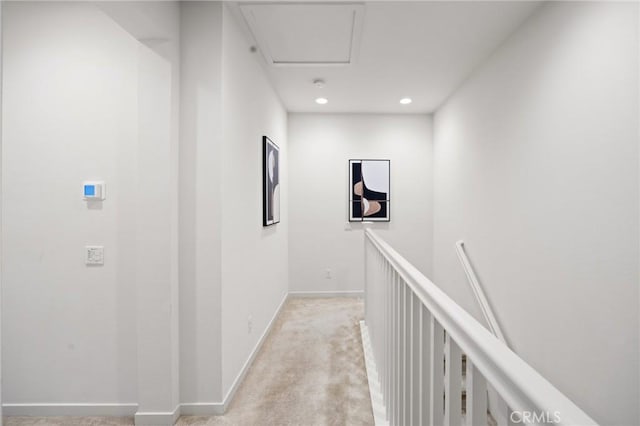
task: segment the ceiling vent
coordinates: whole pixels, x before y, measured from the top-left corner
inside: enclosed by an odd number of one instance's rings
[[[354,63],[357,56],[361,36],[364,11],[364,4],[326,3],[246,3],[240,5],[241,12],[257,44],[268,63],[277,66],[301,66],[348,65]]]

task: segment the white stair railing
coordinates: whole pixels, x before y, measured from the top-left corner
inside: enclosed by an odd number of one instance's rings
[[[365,320],[376,370],[375,374],[380,384],[386,419],[390,425],[462,425],[463,418],[461,353],[466,353],[466,424],[475,426],[488,424],[487,407],[487,386],[491,385],[509,407],[508,424],[552,424],[580,426],[593,425],[597,423],[507,347],[371,230],[365,230],[365,297],[366,309]]]
[[[478,303],[491,332],[501,341],[506,345],[507,343],[503,333],[480,284],[465,252],[463,241],[457,241],[455,245],[456,247],[456,252]]]
[[[460,240],[455,243],[456,253],[465,273],[469,284],[481,309],[483,315],[490,331],[503,343],[508,346],[506,339],[481,286],[473,269],[464,248],[464,242]],[[501,423],[504,423],[508,414],[508,410],[495,391],[489,385],[488,390],[488,403],[489,410],[494,418]]]

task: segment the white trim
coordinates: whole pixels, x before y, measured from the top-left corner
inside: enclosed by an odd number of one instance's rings
[[[187,415],[221,415],[226,412],[237,390],[244,379],[249,369],[271,330],[284,305],[291,294],[285,293],[284,297],[275,312],[260,338],[231,386],[222,402],[208,402],[186,403],[181,404],[182,414]]]
[[[369,390],[375,426],[388,426],[389,424],[386,420],[386,408],[384,402],[380,384],[378,377],[377,370],[367,326],[366,327],[365,321],[359,321],[360,326],[365,365],[367,374]]]
[[[364,291],[360,290],[356,291],[289,291],[289,297],[294,298],[322,298],[345,297],[364,298]]]
[[[259,46],[259,50],[266,63],[271,66],[278,67],[314,67],[318,66],[329,67],[333,67],[348,66],[356,64],[359,54],[363,28],[365,9],[365,4],[360,2],[349,2],[345,3],[329,1],[324,1],[308,3],[308,5],[333,7],[350,8],[352,15],[352,21],[349,56],[348,60],[328,61],[278,61],[274,59],[262,31],[257,23],[254,13],[255,9],[262,6],[277,5],[283,5],[288,3],[268,2],[255,2],[241,4],[238,8],[247,29],[254,43]],[[295,1],[287,4],[292,5],[305,5],[304,1]]]
[[[138,407],[138,403],[5,403],[3,406],[3,416],[35,416],[39,417],[56,416],[108,416],[113,417],[134,416]]]
[[[181,403],[181,415],[200,416],[217,416],[225,414],[225,404],[222,402],[198,402],[194,403]]]
[[[507,342],[491,307],[472,267],[464,249],[464,242],[462,240],[455,242],[456,252],[458,257],[462,265],[470,286],[482,311],[484,317],[488,325],[491,332],[503,343],[508,346]]]
[[[139,412],[135,413],[134,420],[136,426],[173,426],[177,421],[181,414],[181,406],[179,405],[171,412]]]

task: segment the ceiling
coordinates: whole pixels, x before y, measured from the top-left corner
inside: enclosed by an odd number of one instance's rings
[[[336,1],[320,3],[254,1],[234,3],[236,16],[258,49],[267,71],[287,110],[295,112],[410,113],[429,113],[435,111],[465,79],[488,56],[539,6],[541,2],[511,1],[486,2],[482,1],[462,2],[342,2]],[[401,105],[398,101],[405,96],[413,99],[410,105]],[[328,98],[327,105],[317,105],[314,100],[319,97]],[[312,82],[319,77],[325,81],[324,87],[318,88]]]

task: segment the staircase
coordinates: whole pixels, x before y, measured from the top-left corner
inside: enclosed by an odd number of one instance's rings
[[[548,423],[548,413],[554,413],[552,424],[567,425],[597,425],[592,419],[529,365],[509,349],[507,345],[465,311],[371,230],[365,230],[365,322],[361,323],[367,368],[376,425],[456,425],[467,424],[475,426],[514,423]],[[495,394],[497,401],[489,403],[490,394]]]

